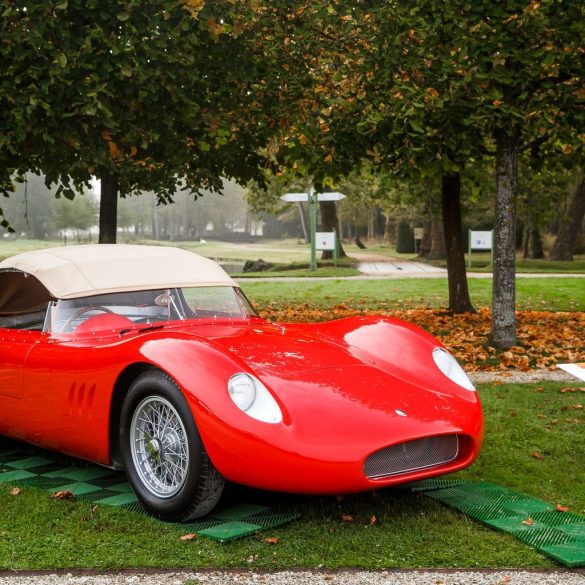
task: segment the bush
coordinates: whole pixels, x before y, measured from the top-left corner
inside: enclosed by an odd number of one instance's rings
[[[402,220],[398,225],[396,240],[396,251],[399,253],[414,253],[415,251],[414,231],[408,222]]]

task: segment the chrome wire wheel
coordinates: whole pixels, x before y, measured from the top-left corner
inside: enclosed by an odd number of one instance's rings
[[[164,397],[151,395],[142,400],[135,409],[132,417],[129,436],[132,459],[139,479],[148,491],[160,498],[171,498],[181,490],[187,478],[189,467],[189,448],[186,429],[182,420],[175,407]]]

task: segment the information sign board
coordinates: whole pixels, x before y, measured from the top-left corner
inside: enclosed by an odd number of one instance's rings
[[[471,250],[492,250],[492,239],[493,231],[470,231],[470,243],[469,245]]]
[[[316,248],[318,250],[335,250],[335,232],[316,232],[315,236]]]

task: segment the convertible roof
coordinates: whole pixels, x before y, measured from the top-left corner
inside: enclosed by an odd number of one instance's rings
[[[42,249],[13,256],[0,262],[0,273],[19,271],[35,277],[54,298],[68,299],[116,292],[181,287],[222,286],[238,286],[216,262],[188,251],[174,247],[107,244],[96,244]]]

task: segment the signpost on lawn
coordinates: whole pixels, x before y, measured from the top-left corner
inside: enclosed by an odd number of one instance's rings
[[[284,202],[308,202],[309,206],[310,231],[311,237],[311,253],[310,270],[315,272],[317,265],[316,261],[317,239],[317,201],[338,201],[346,197],[343,193],[336,192],[316,193],[312,187],[309,192],[303,193],[288,193],[280,197]],[[335,242],[334,255],[336,257],[337,246]],[[329,248],[320,248],[323,249],[331,249]]]
[[[490,263],[493,267],[493,230],[489,231],[473,231],[469,230],[468,264],[468,268],[471,269],[471,256],[472,250],[490,250],[491,254]]]

